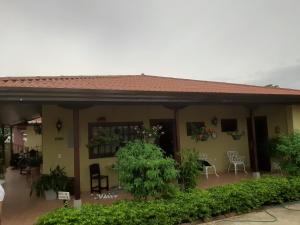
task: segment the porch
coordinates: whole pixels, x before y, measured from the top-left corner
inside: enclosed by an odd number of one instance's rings
[[[109,175],[110,187],[118,186],[118,174],[113,167],[117,161],[114,152],[105,152],[104,156],[101,151],[92,152],[87,146],[94,131],[101,129],[117,129],[130,131],[131,125],[142,124],[146,127],[152,126],[154,122],[163,123],[164,129],[170,124],[171,128],[165,129],[166,133],[163,138],[167,137],[169,142],[167,146],[161,145],[163,150],[170,153],[175,159],[179,157],[182,149],[189,148],[208,155],[209,159],[213,160],[219,173],[226,172],[228,165],[227,151],[235,150],[245,157],[245,163],[248,171],[252,169],[256,172],[260,170],[270,171],[270,158],[266,157],[262,143],[273,137],[286,133],[290,130],[289,119],[290,107],[285,105],[271,104],[258,106],[253,110],[242,104],[228,105],[195,105],[187,105],[179,107],[161,104],[135,104],[91,105],[79,108],[77,105],[70,108],[66,105],[44,104],[40,106],[43,123],[42,142],[43,165],[41,173],[48,173],[50,168],[54,168],[58,165],[64,167],[69,177],[75,177],[75,192],[80,200],[80,194],[89,191],[90,187],[89,172],[89,164],[99,163],[102,175]],[[188,128],[189,123],[204,124],[215,131],[216,137],[212,139],[197,142],[191,138]],[[243,132],[243,136],[236,140],[224,130],[228,124],[223,125],[223,121],[233,121],[233,128]],[[211,176],[209,185],[223,183],[227,181],[226,176],[222,179],[217,179]],[[16,115],[21,114],[27,110],[19,111],[19,107],[15,106]],[[57,128],[57,121],[61,122],[60,129]],[[123,137],[129,138],[126,133],[122,133]],[[229,183],[236,178],[228,178]],[[263,123],[256,123],[262,119]],[[213,123],[212,118],[218,121]],[[26,104],[22,104],[23,109]],[[255,132],[258,129],[260,133]]]
[[[13,170],[10,168],[7,169],[5,187],[6,191],[6,195],[3,206],[2,221],[2,225],[19,225],[21,220],[23,225],[32,225],[36,221],[37,217],[41,215],[51,211],[57,208],[62,207],[62,202],[58,200],[47,201],[42,198],[37,198],[34,194],[31,198],[29,195],[30,191],[30,180],[24,175],[20,175],[18,170]],[[207,180],[203,174],[199,179],[200,181],[199,188],[207,188],[215,186],[238,182],[245,179],[252,179],[252,175],[247,175],[240,173],[236,176],[232,173],[224,173],[218,178],[211,174]],[[91,196],[89,192],[83,192],[81,196],[83,203],[110,204],[114,201],[122,199],[130,199],[130,195],[125,193],[122,192],[118,192],[118,198],[113,200],[107,199],[96,200]]]

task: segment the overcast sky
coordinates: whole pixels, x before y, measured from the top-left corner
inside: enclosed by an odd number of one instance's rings
[[[0,0],[0,76],[48,75],[139,74],[143,73],[157,75],[189,78],[196,79],[259,84],[263,85],[271,83],[285,87],[300,88],[300,0],[144,0]]]

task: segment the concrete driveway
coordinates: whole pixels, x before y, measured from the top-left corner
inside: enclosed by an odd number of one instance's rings
[[[266,208],[265,211],[254,212],[222,220],[215,221],[203,224],[210,225],[255,225],[264,225],[268,224],[273,225],[300,225],[300,202],[296,202],[298,203],[292,203],[284,206],[287,208],[280,206]],[[255,221],[261,221],[259,222],[253,222]]]

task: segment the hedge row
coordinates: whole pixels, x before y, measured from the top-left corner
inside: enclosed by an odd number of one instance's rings
[[[245,181],[240,183],[227,185],[206,190],[196,190],[186,193],[178,192],[174,198],[166,200],[156,200],[145,202],[125,201],[121,201],[110,206],[96,205],[84,205],[81,210],[70,208],[64,208],[58,209],[42,217],[38,220],[37,225],[133,225],[175,225],[186,222],[189,222],[231,212],[243,213],[267,205],[289,201],[300,200],[300,177],[293,177],[289,178],[279,177],[268,177],[257,180],[253,180]]]

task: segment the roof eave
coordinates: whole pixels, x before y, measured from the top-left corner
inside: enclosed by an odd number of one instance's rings
[[[136,103],[168,103],[172,102],[191,103],[224,103],[222,104],[231,103],[274,103],[281,104],[300,103],[300,95],[257,94],[237,93],[201,93],[173,92],[149,91],[128,91],[106,90],[73,89],[43,88],[0,88],[0,101],[11,102],[44,102],[42,103],[51,102],[66,102],[113,103]]]

